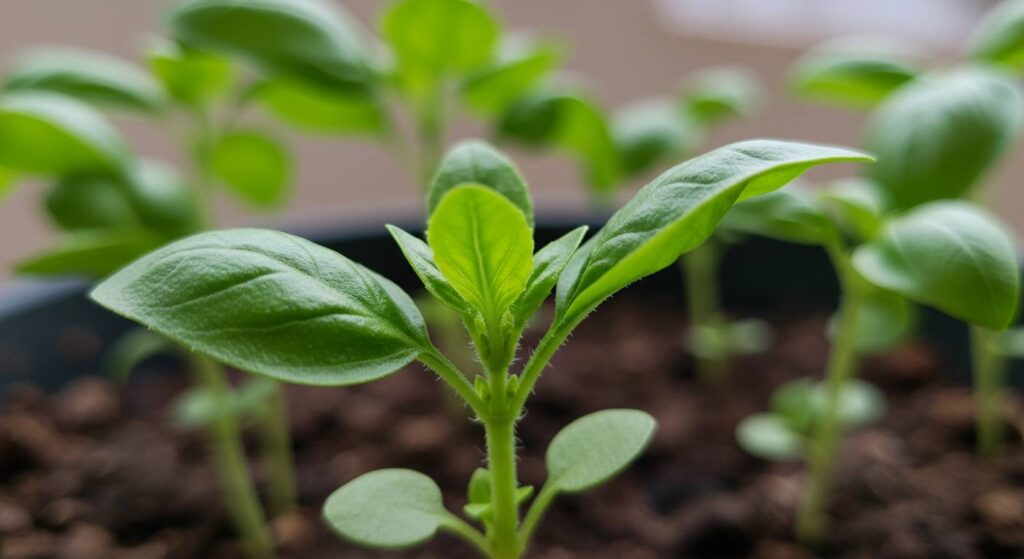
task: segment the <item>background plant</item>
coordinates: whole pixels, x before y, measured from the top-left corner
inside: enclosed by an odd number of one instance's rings
[[[554,353],[578,324],[605,299],[634,281],[668,266],[682,253],[702,243],[735,200],[770,192],[814,165],[863,159],[862,155],[840,149],[772,141],[753,141],[730,145],[677,166],[648,185],[610,219],[607,226],[577,251],[586,229],[581,227],[534,253],[531,209],[526,187],[503,158],[467,167],[494,171],[486,174],[455,173],[451,182],[435,182],[426,242],[391,226],[390,230],[429,292],[462,315],[486,374],[473,382],[430,342],[422,317],[410,298],[394,284],[344,257],[296,237],[268,231],[238,230],[201,234],[153,252],[106,281],[92,293],[98,302],[219,360],[284,381],[321,385],[340,385],[377,380],[417,360],[436,373],[462,398],[487,435],[487,470],[475,476],[470,485],[469,517],[482,523],[483,530],[444,510],[437,485],[421,474],[405,470],[385,470],[363,475],[338,490],[325,505],[326,520],[340,533],[357,542],[382,547],[402,547],[423,541],[441,530],[455,534],[490,558],[520,558],[546,508],[558,494],[580,492],[616,474],[642,450],[654,430],[654,421],[641,411],[620,410],[599,412],[574,422],[554,438],[547,456],[549,479],[521,518],[519,509],[532,494],[517,482],[514,433],[526,401]],[[544,337],[517,374],[510,371],[524,326],[556,285],[556,313]],[[492,150],[477,150],[470,143],[445,160],[466,169],[464,157],[488,157]],[[171,284],[160,280],[172,269],[180,280]]]

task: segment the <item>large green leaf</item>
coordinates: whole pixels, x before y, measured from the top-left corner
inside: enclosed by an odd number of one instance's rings
[[[286,79],[276,79],[262,82],[251,93],[270,113],[284,121],[305,131],[329,134],[379,134],[388,129],[389,123],[385,110],[377,96],[368,91],[332,91]]]
[[[1017,71],[1024,70],[1024,0],[1006,0],[996,5],[976,27],[968,46],[969,53],[976,59],[1005,66]]]
[[[736,201],[775,190],[814,166],[834,162],[871,160],[867,156],[840,148],[767,140],[754,140],[729,145],[676,166],[645,187],[629,202],[611,217],[605,227],[578,251],[560,277],[557,294],[558,318],[567,327],[581,319],[607,297],[634,281],[670,265],[682,254],[696,247],[709,237],[720,220]]]
[[[265,230],[243,229],[198,234],[153,252],[99,285],[91,295],[97,302],[164,335],[230,365],[288,382],[319,385],[343,385],[369,381],[388,375],[412,361],[430,345],[423,320],[411,299],[391,282],[336,253],[292,235]]]
[[[323,514],[326,523],[344,537],[362,545],[383,548],[401,548],[411,546],[429,539],[448,521],[450,515],[444,507],[441,492],[433,480],[418,472],[402,469],[386,469],[367,473],[349,482],[330,495],[324,505]]]
[[[922,71],[922,55],[913,48],[896,41],[871,39],[841,39],[825,43],[809,51],[798,59],[790,73],[789,79],[792,88],[805,97],[841,106],[855,108],[872,108],[899,88],[911,81]]]
[[[235,71],[229,60],[215,54],[180,45],[171,41],[160,39],[152,42],[147,53],[148,62],[153,73],[160,81],[165,89],[175,100],[189,105],[202,106],[223,95],[231,88],[235,78]]]
[[[801,188],[791,187],[746,200],[735,205],[723,218],[721,226],[726,230],[758,235],[800,244],[824,244],[836,238],[837,232],[831,220],[823,211],[814,193]]]
[[[293,173],[293,162],[290,154],[280,142],[264,133],[254,130],[235,130],[219,137],[211,150],[209,165],[213,172],[234,193],[240,198],[256,208],[273,208],[279,206],[286,200]]]
[[[429,189],[427,202],[428,212],[432,214],[444,196],[452,189],[466,183],[473,183],[485,186],[495,190],[517,206],[524,214],[531,226],[534,218],[533,206],[528,189],[516,166],[496,149],[484,142],[473,140],[460,143],[450,149],[442,161]]]
[[[121,228],[119,229],[87,230],[73,232],[59,239],[56,246],[16,265],[15,269],[17,273],[30,276],[50,276],[79,277],[98,279],[108,275],[164,243],[166,238],[143,229],[135,228]]]
[[[68,47],[42,47],[26,52],[16,58],[6,80],[5,89],[9,92],[30,90],[54,92],[70,96],[97,106],[146,111],[156,111],[164,104],[164,98],[157,84],[147,73],[125,61],[103,53]]]
[[[513,103],[543,82],[557,67],[564,55],[562,47],[554,43],[534,41],[522,36],[511,36],[505,38],[495,59],[489,64],[466,78],[461,87],[462,98],[469,107],[481,114],[489,116],[499,114]]]
[[[399,0],[385,13],[381,25],[382,34],[393,49],[402,66],[415,71],[423,71],[433,74],[445,72],[464,73],[479,69],[490,60],[500,32],[497,22],[485,7],[472,0]]]
[[[466,313],[470,310],[465,301],[453,287],[449,284],[435,264],[433,251],[427,243],[395,226],[387,225],[387,228],[429,293],[448,306],[462,313]]]
[[[268,75],[281,75],[338,89],[365,89],[372,78],[361,33],[338,3],[317,0],[186,0],[177,2],[169,15],[168,24],[173,35],[186,44],[238,57],[252,64]]]
[[[993,215],[969,203],[958,201],[939,201],[924,205],[890,222],[875,240],[855,250],[853,262],[856,268],[868,281],[918,302],[932,306],[959,318],[988,328],[999,329],[1009,326],[1015,317],[1020,295],[1020,271],[1012,237]]]
[[[684,113],[699,124],[708,126],[717,124],[726,119],[750,115],[755,111],[762,95],[761,86],[753,75],[745,69],[726,67],[713,67],[696,72],[688,77],[681,86],[680,99]]]
[[[639,410],[613,409],[590,414],[574,421],[560,431],[553,439],[546,453],[546,464],[549,476],[548,485],[562,492],[574,493],[583,491],[604,482],[624,469],[640,455],[653,437],[657,424],[653,417]]]
[[[642,174],[668,159],[677,158],[688,152],[702,135],[694,126],[688,125],[674,102],[664,99],[641,101],[616,112],[613,122],[612,130],[623,172],[628,175]]]
[[[533,269],[523,291],[513,304],[513,313],[518,327],[522,328],[541,306],[556,284],[561,273],[579,246],[587,230],[587,226],[581,226],[550,243],[538,251],[533,257]]]
[[[46,194],[45,205],[49,214],[57,225],[66,230],[124,227],[139,224],[137,214],[125,186],[116,180],[104,175],[70,175],[55,182]]]
[[[25,173],[60,176],[81,172],[105,172],[116,174],[123,170],[127,157],[127,150],[116,130],[97,112],[86,104],[62,95],[44,92],[22,92],[4,96],[0,101],[0,165]]]
[[[463,185],[447,192],[430,218],[427,235],[438,268],[456,292],[487,319],[500,319],[524,289],[531,273],[533,246],[532,231],[522,211],[505,197],[493,190],[479,185]]]
[[[977,68],[966,68],[944,74],[927,76],[901,90],[886,101],[875,114],[869,126],[866,145],[879,159],[870,176],[887,188],[897,206],[908,207],[935,199],[959,197],[975,187],[1016,135],[1022,120],[1022,97],[1014,83],[995,71]]]

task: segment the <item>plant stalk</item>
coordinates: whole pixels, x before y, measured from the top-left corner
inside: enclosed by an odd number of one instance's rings
[[[262,441],[263,460],[268,473],[268,507],[271,517],[277,516],[293,508],[296,504],[296,480],[287,409],[288,405],[284,387],[279,383],[275,383],[275,388],[268,403],[268,408],[261,419],[259,427]]]
[[[797,520],[796,531],[798,539],[806,545],[815,545],[819,542],[826,524],[831,489],[842,428],[839,412],[839,395],[845,383],[856,375],[858,355],[857,338],[865,290],[863,282],[853,269],[848,254],[841,248],[833,246],[830,250],[840,280],[843,296],[840,308],[839,325],[833,340],[826,372],[826,400],[823,414],[815,430],[809,448],[809,472]]]
[[[214,463],[224,495],[225,504],[241,540],[247,556],[253,559],[268,559],[274,557],[274,543],[266,526],[264,514],[248,469],[241,437],[241,431],[237,418],[228,412],[219,416],[209,428],[209,434]],[[230,388],[223,367],[208,357],[193,354],[192,359],[197,382],[219,402],[222,410],[227,408]]]
[[[709,238],[705,243],[682,257],[678,262],[685,278],[687,303],[693,335],[690,340],[699,339],[699,331],[705,329],[721,333],[727,324],[719,305],[718,276],[719,247],[713,238]],[[727,377],[729,369],[729,351],[719,347],[713,355],[695,355],[696,377],[706,385],[715,385],[720,383]]]
[[[991,459],[999,455],[1002,449],[1005,435],[1002,415],[1003,405],[1003,394],[1006,368],[1004,360],[995,347],[996,332],[976,326],[970,326],[973,367],[977,448],[981,458]]]
[[[489,535],[493,559],[518,559],[523,551],[518,536],[519,515],[516,499],[517,479],[514,441],[515,419],[502,418],[485,423],[488,460],[492,481],[492,495],[493,529]]]
[[[438,78],[429,92],[419,105],[416,116],[416,129],[419,146],[418,173],[423,192],[427,192],[443,154],[445,130],[444,101],[444,91],[442,79]]]

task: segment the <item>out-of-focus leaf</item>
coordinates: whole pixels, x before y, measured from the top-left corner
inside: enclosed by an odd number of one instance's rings
[[[756,110],[762,95],[762,89],[756,78],[746,69],[723,67],[713,67],[696,72],[688,77],[681,87],[680,100],[684,114],[703,126],[711,126],[730,118],[748,116]]]
[[[235,130],[219,137],[210,154],[210,167],[214,173],[233,193],[256,208],[273,208],[283,203],[287,196],[293,173],[293,163],[290,154],[280,142],[261,132],[254,130]]]
[[[82,231],[71,233],[58,240],[57,246],[23,262],[18,263],[14,268],[18,274],[33,276],[50,276],[81,277],[96,279],[109,275],[123,266],[158,247],[165,241],[163,237],[142,229],[115,229]]]
[[[971,56],[982,61],[1001,65],[1019,72],[1024,69],[1024,0],[1006,0],[994,6],[977,26],[969,42],[968,50]]]
[[[544,82],[563,60],[564,52],[560,45],[550,42],[535,41],[523,36],[509,36],[504,39],[497,55],[491,63],[470,75],[463,81],[461,91],[464,102],[473,110],[483,115],[490,116],[500,114],[513,103]]]
[[[284,121],[305,131],[329,134],[362,134],[377,135],[387,130],[389,126],[388,118],[380,101],[374,94],[364,91],[329,91],[315,86],[282,79],[263,81],[254,89],[253,95],[270,113]]]
[[[235,72],[229,60],[211,53],[180,45],[171,41],[161,39],[152,41],[147,54],[148,61],[153,74],[158,78],[168,92],[175,100],[190,105],[203,106],[229,91],[235,79]]]

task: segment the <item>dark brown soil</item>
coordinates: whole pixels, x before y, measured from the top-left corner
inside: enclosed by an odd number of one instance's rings
[[[521,479],[538,486],[544,481],[543,452],[555,432],[577,416],[609,407],[639,407],[657,416],[661,428],[649,452],[623,476],[585,495],[557,501],[537,535],[530,558],[727,558],[802,559],[816,557],[857,558],[1007,558],[1024,556],[1024,450],[1017,444],[1001,459],[986,464],[973,458],[972,401],[968,390],[949,386],[940,360],[922,345],[908,345],[864,363],[864,376],[887,390],[891,408],[883,424],[853,434],[844,446],[831,532],[817,555],[799,548],[789,536],[804,470],[799,464],[767,464],[744,453],[734,443],[733,430],[742,417],[763,410],[774,387],[792,377],[820,374],[828,350],[823,335],[826,316],[776,320],[779,342],[770,354],[740,360],[729,383],[714,390],[695,383],[682,343],[683,319],[672,309],[645,307],[622,298],[586,321],[539,384],[521,428]],[[99,379],[82,380],[51,397],[28,388],[16,389],[0,412],[0,557],[7,559],[183,559],[239,557],[220,506],[216,481],[206,461],[202,435],[178,431],[167,421],[167,402],[184,383],[176,377],[142,376],[123,391]],[[318,521],[318,507],[332,490],[361,473],[381,467],[410,467],[436,478],[453,508],[461,507],[466,481],[483,459],[481,432],[442,394],[443,387],[422,369],[412,368],[378,383],[347,389],[290,388],[302,510],[273,521],[282,559],[391,557],[460,559],[474,557],[461,543],[443,535],[425,547],[404,552],[380,553],[351,548],[328,533]],[[1017,434],[1022,415],[1008,411]]]

